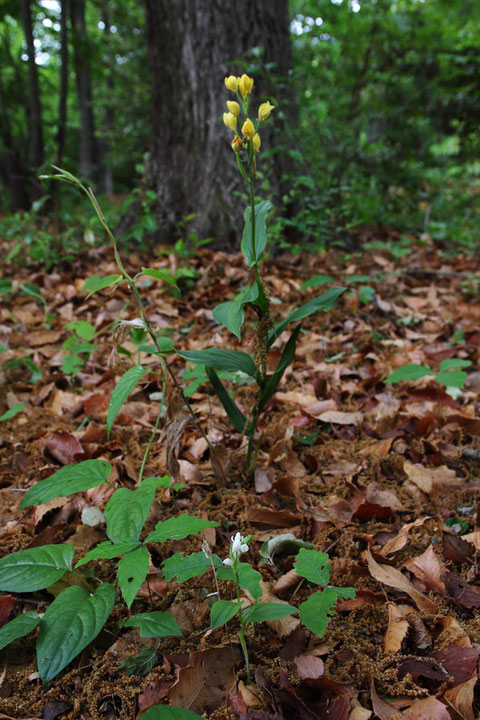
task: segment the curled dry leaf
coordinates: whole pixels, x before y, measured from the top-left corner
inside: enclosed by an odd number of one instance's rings
[[[416,701],[402,715],[402,720],[451,720],[450,715],[445,705],[434,697],[430,697]]]
[[[403,613],[393,604],[390,603],[388,607],[389,619],[387,630],[384,639],[384,650],[385,654],[394,654],[400,652],[402,643],[406,636],[409,628],[408,620],[404,617]]]
[[[277,620],[267,621],[267,625],[281,638],[288,636],[299,626],[300,620],[291,615]],[[260,585],[262,590],[262,594],[259,600],[260,603],[265,602],[289,605],[289,603],[279,599],[272,591],[270,583],[261,580]]]
[[[475,716],[473,708],[475,686],[477,682],[477,677],[473,676],[472,678],[448,690],[444,693],[443,698],[447,703],[451,707],[457,712],[459,716],[465,720],[475,720]]]
[[[84,454],[84,450],[78,439],[71,433],[61,430],[52,433],[47,442],[45,448],[45,452],[58,461],[63,465],[73,464],[79,460],[78,456]]]
[[[367,503],[375,504],[384,507],[390,508],[393,510],[403,510],[403,505],[396,494],[395,490],[389,489],[382,489],[378,483],[372,482],[367,487],[365,499]]]
[[[419,556],[410,559],[404,563],[404,566],[423,582],[427,588],[438,592],[443,595],[445,592],[445,585],[441,579],[441,575],[444,570],[434,551],[431,544],[424,553]]]
[[[369,571],[374,578],[387,586],[392,587],[407,593],[412,599],[420,610],[427,614],[434,614],[437,610],[436,604],[426,596],[419,592],[412,584],[398,569],[377,563],[372,556],[368,548],[366,554]]]
[[[409,461],[405,461],[404,466],[404,470],[410,481],[414,483],[421,491],[428,495],[443,488],[459,488],[465,483],[464,479],[458,478],[455,472],[444,465],[436,468],[427,468],[419,464],[414,464]]]
[[[387,543],[378,551],[380,555],[387,557],[389,555],[399,551],[401,549],[407,544],[409,534],[411,529],[422,525],[428,518],[427,516],[423,516],[414,521],[403,526],[397,535],[393,538],[387,541]]]
[[[294,658],[294,662],[297,668],[300,679],[312,678],[313,679],[322,677],[324,672],[324,664],[321,658],[319,658],[314,655],[305,654]]]
[[[343,425],[360,425],[363,420],[363,413],[359,412],[345,412],[333,410],[330,410],[318,415],[317,419],[322,422]]]

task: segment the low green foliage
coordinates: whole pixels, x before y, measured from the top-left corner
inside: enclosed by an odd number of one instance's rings
[[[461,368],[469,367],[472,363],[468,360],[452,358],[444,360],[441,363],[438,372],[433,371],[429,366],[416,364],[410,364],[401,367],[394,371],[387,377],[385,382],[394,383],[406,381],[415,381],[427,376],[432,376],[435,381],[449,388],[463,389],[467,375]]]

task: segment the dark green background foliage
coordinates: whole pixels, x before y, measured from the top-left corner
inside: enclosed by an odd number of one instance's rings
[[[449,248],[476,245],[478,238],[478,194],[480,186],[480,4],[475,0],[289,0],[293,64],[290,102],[286,126],[281,121],[285,77],[277,75],[273,125],[282,126],[277,150],[264,144],[259,162],[260,183],[268,193],[267,157],[278,151],[288,157],[281,197],[272,190],[275,215],[269,233],[279,246],[322,249],[326,243],[353,241],[356,227],[379,223],[418,233],[426,231]],[[145,3],[120,0],[80,0],[85,10],[85,31],[80,33],[67,13],[68,85],[63,165],[77,174],[82,164],[82,132],[86,131],[78,89],[79,68],[89,76],[93,114],[94,165],[88,178],[98,193],[112,197],[109,217],[128,216],[122,227],[125,238],[139,242],[155,235],[159,215],[155,213],[156,195],[148,186],[148,153],[151,136],[165,133],[153,113],[149,56],[153,36],[146,24]],[[60,75],[61,65],[60,3],[53,0],[0,2],[0,101],[2,108],[0,140],[0,210],[7,216],[0,220],[0,235],[13,239],[24,238],[32,260],[45,262],[50,249],[48,233],[40,218],[60,211],[66,240],[91,239],[92,230],[83,207],[70,191],[40,184],[36,176],[58,160]],[[32,147],[31,85],[22,5],[30,9],[36,53],[43,138],[42,164],[36,167]],[[232,71],[256,73],[270,89],[277,69],[257,46],[229,66]],[[198,87],[186,88],[186,106],[170,108],[172,125],[180,113],[194,114],[195,94],[205,92],[209,81],[198,71]],[[21,176],[23,198],[12,197],[12,176]],[[186,222],[176,235],[198,243],[193,224],[193,236]],[[218,115],[218,143],[230,142]],[[173,64],[166,75],[175,79],[176,68]],[[218,86],[218,100],[223,104],[223,87]],[[212,45],[220,28],[212,28]],[[19,210],[31,211],[26,215],[12,214]],[[67,230],[76,224],[80,231]]]

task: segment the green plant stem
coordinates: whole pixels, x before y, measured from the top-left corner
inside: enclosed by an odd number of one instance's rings
[[[159,410],[157,416],[150,438],[143,457],[141,466],[139,474],[138,485],[142,482],[144,470],[151,447],[153,441],[158,428],[159,423],[163,413],[166,387],[166,373],[164,365],[165,365],[163,358],[161,359],[163,372],[162,379],[162,392]]]
[[[246,668],[247,677],[247,681],[250,685],[251,677],[249,659],[248,651],[246,642],[245,631],[245,624],[243,618],[242,610],[241,605],[238,612],[239,616],[240,628],[238,635],[244,656]],[[240,605],[241,604],[240,593],[240,586],[239,581],[238,570],[235,563],[233,570],[234,569],[236,584],[237,599]]]

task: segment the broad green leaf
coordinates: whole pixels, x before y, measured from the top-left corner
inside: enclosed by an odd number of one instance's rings
[[[259,289],[257,283],[254,283],[251,287],[249,286],[243,287],[237,294],[234,299],[237,302],[244,304],[250,303],[254,303],[258,299],[259,293]]]
[[[273,343],[281,334],[290,323],[297,322],[314,313],[321,310],[326,312],[332,309],[341,295],[345,292],[347,288],[341,287],[334,287],[329,289],[326,293],[308,302],[304,305],[288,315],[286,319],[277,324],[273,330],[269,334],[268,346],[270,347]]]
[[[12,290],[13,285],[11,280],[7,278],[0,278],[0,295],[10,293]]]
[[[268,380],[261,392],[259,400],[259,411],[263,410],[268,401],[273,396],[286,369],[293,361],[295,355],[297,339],[302,325],[298,325],[294,330],[284,348],[279,362],[274,372]]]
[[[76,333],[77,336],[88,341],[92,340],[95,335],[95,329],[90,322],[78,320],[70,322],[66,325],[66,329],[71,330]]]
[[[429,375],[434,375],[434,372],[429,367],[416,364],[408,364],[402,367],[401,367],[394,371],[386,378],[385,382],[394,383],[404,381],[414,381]]]
[[[162,573],[164,577],[167,581],[171,581],[175,577],[180,584],[185,581],[198,576],[210,569],[212,565],[210,559],[206,557],[204,553],[201,551],[183,557],[181,552],[176,553],[164,561]],[[217,555],[213,554],[212,559],[215,566],[219,567],[223,564]]]
[[[337,595],[337,600],[350,599],[354,599],[356,595],[354,587],[343,587],[341,588],[333,586],[329,586],[329,589],[333,591]]]
[[[21,288],[22,292],[26,294],[35,298],[41,302],[45,304],[46,303],[45,299],[42,294],[41,290],[39,286],[33,283],[25,282]]]
[[[299,289],[300,291],[310,287],[317,287],[328,283],[336,281],[332,276],[324,274],[319,274],[310,278],[301,285]]]
[[[262,593],[260,585],[260,581],[262,578],[261,574],[253,568],[247,563],[239,563],[239,582],[241,589],[247,590],[255,600],[259,599]],[[219,579],[236,581],[235,575],[232,566],[223,566],[218,569],[217,574]]]
[[[233,350],[224,350],[217,348],[209,348],[199,351],[177,351],[179,355],[191,363],[213,368],[217,370],[234,371],[241,371],[254,378],[257,372],[255,364],[252,357],[244,352]]]
[[[0,590],[11,592],[32,592],[45,588],[59,580],[65,572],[72,569],[72,563],[75,552],[73,546],[65,544],[45,545],[12,553],[0,559]]]
[[[334,589],[327,587],[321,592],[315,592],[304,602],[300,605],[299,610],[300,619],[303,624],[320,638],[322,637],[327,626],[334,614],[338,596]]]
[[[108,584],[103,584],[95,590],[93,594],[78,586],[69,587],[60,594],[47,609],[41,621],[37,644],[37,659],[38,669],[43,683],[48,683],[78,655],[99,633],[109,616],[113,608],[115,600],[115,590],[113,586]]]
[[[107,434],[109,435],[113,424],[121,408],[127,399],[132,390],[142,377],[150,371],[144,368],[140,364],[129,369],[119,380],[115,387],[109,402],[107,413]]]
[[[176,636],[181,636],[182,632],[175,618],[168,612],[155,611],[148,613],[141,613],[134,615],[127,620],[119,623],[120,626],[126,626],[130,627],[135,626],[140,628],[140,637],[146,638]]]
[[[17,415],[25,406],[25,403],[21,402],[8,410],[0,416],[0,421],[5,421],[10,419]]]
[[[330,575],[330,561],[328,555],[320,551],[303,548],[298,553],[296,562],[294,562],[294,567],[298,575],[305,578],[311,582],[323,586],[328,584]]]
[[[446,371],[458,368],[464,368],[468,367],[472,365],[471,361],[455,358],[446,359],[441,362],[439,370],[440,373],[446,372]]]
[[[142,273],[146,275],[162,281],[172,285],[178,289],[177,284],[175,280],[171,275],[169,270],[165,269],[160,269],[148,268],[142,267]]]
[[[134,549],[138,546],[138,541],[134,540],[128,541],[128,540],[112,544],[111,542],[107,541],[101,543],[87,553],[81,560],[76,563],[75,568],[77,568],[95,559],[110,559],[118,557]]]
[[[141,546],[131,551],[126,553],[118,563],[117,572],[117,576],[118,584],[127,607],[130,607],[147,575],[149,568],[149,552],[145,547]]]
[[[148,536],[145,540],[146,543],[151,542],[163,542],[169,540],[179,540],[201,531],[208,527],[217,527],[219,523],[212,521],[208,521],[201,518],[185,513],[177,517],[173,517],[158,523],[155,528]]]
[[[241,607],[241,603],[224,600],[221,600],[214,603],[211,608],[210,615],[212,628],[216,628],[229,622],[238,612]]]
[[[96,459],[82,461],[75,465],[69,465],[62,468],[47,478],[36,483],[24,496],[20,504],[21,509],[34,505],[42,504],[58,497],[65,497],[77,492],[81,492],[98,486],[106,481],[112,469],[108,462]]]
[[[87,279],[83,286],[82,291],[90,290],[86,298],[87,299],[94,293],[102,289],[115,285],[123,280],[123,276],[119,274],[111,274],[113,275],[106,276],[102,278],[96,275],[94,275]]]
[[[223,406],[230,421],[237,432],[242,433],[247,425],[247,418],[238,407],[228,392],[215,371],[211,368],[206,368],[206,372],[209,379],[212,384],[215,391]]]
[[[203,720],[202,717],[192,711],[176,707],[164,705],[155,705],[150,708],[140,716],[138,720]]]
[[[115,543],[130,540],[138,540],[142,529],[151,509],[154,499],[157,482],[155,478],[146,478],[137,489],[133,490],[122,488],[117,489],[111,497],[105,509],[105,515],[107,526],[107,536]]]
[[[258,603],[244,610],[243,617],[245,622],[261,622],[279,620],[292,614],[298,612],[296,607],[281,603]]]
[[[440,372],[435,376],[435,380],[439,383],[446,385],[448,387],[463,388],[466,380],[468,376],[463,370],[456,368],[449,371],[444,372]]]
[[[296,538],[292,533],[282,533],[264,542],[260,550],[261,557],[267,562],[273,563],[274,555],[281,552],[292,554],[297,552],[301,548],[313,548],[313,544]]]
[[[249,267],[253,266],[260,261],[267,242],[266,227],[266,216],[268,212],[273,206],[271,202],[263,200],[255,205],[255,259],[252,247],[252,234],[251,209],[250,205],[245,209],[244,216],[245,221],[241,244],[241,251]]]
[[[123,659],[119,665],[119,669],[125,671],[128,676],[134,675],[142,677],[148,674],[155,665],[158,659],[156,651],[150,647],[145,647],[135,656],[129,656]]]
[[[241,341],[241,328],[245,319],[245,313],[241,302],[231,301],[220,304],[213,309],[213,318],[217,324],[226,326],[228,330],[234,334]]]
[[[40,622],[41,618],[35,611],[29,611],[20,615],[0,628],[0,650],[7,646],[16,639],[23,637],[32,631]]]

